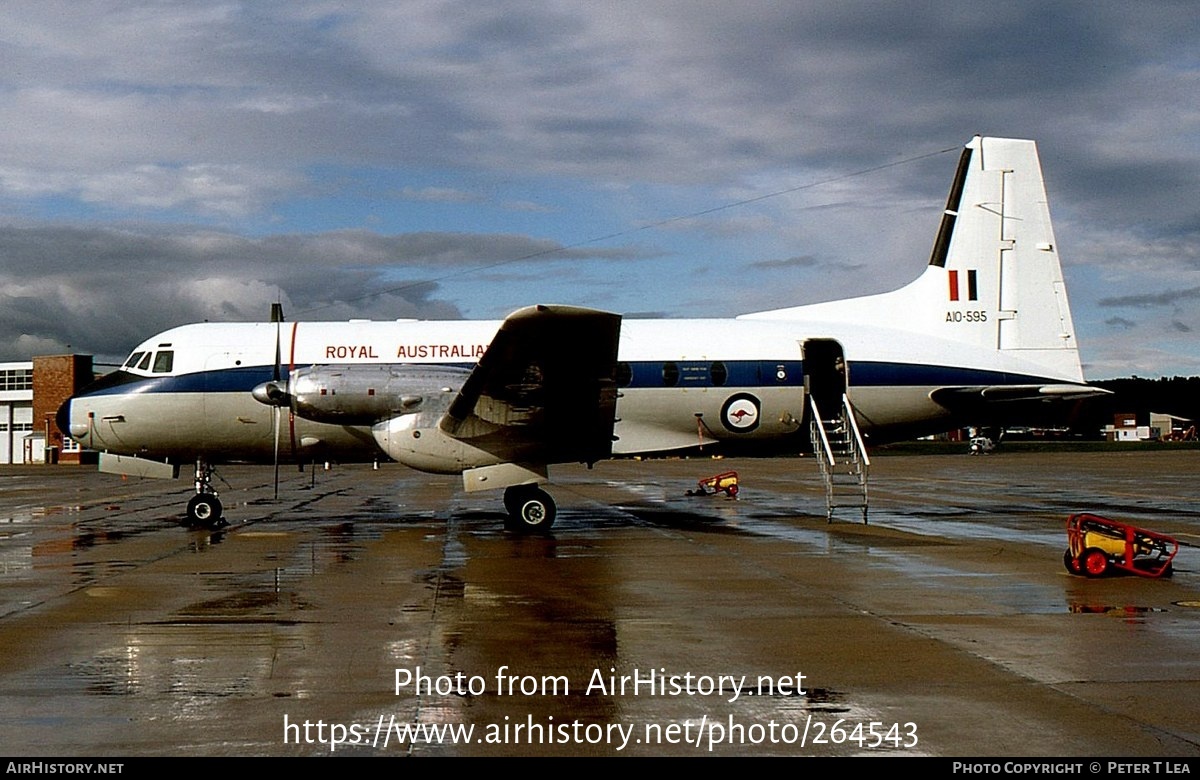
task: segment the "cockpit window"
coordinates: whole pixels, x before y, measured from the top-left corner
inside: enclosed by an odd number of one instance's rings
[[[125,363],[123,367],[128,368],[136,367],[138,363],[142,358],[145,353],[138,351],[133,353],[132,353]]]
[[[153,373],[168,373],[172,370],[173,364],[173,350],[160,350],[155,356],[153,367]]]
[[[152,352],[146,352],[142,358],[137,365],[138,370],[147,370],[149,369],[152,356]]]

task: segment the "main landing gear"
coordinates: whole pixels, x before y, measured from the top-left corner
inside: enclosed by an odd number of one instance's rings
[[[228,524],[222,516],[223,506],[212,486],[212,477],[214,470],[211,465],[199,457],[196,462],[195,475],[195,483],[196,495],[189,501],[186,511],[186,525],[206,527],[215,529]]]
[[[508,514],[505,525],[508,530],[518,533],[545,533],[549,532],[556,518],[556,506],[552,497],[536,485],[518,485],[506,488],[504,495],[504,504]]]

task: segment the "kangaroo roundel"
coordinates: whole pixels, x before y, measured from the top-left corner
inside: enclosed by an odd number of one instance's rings
[[[749,432],[758,427],[760,415],[760,403],[756,397],[747,393],[741,393],[731,396],[725,403],[721,412],[721,419],[726,428],[734,432]]]

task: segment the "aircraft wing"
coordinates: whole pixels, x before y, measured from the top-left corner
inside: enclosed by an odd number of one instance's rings
[[[489,451],[511,453],[510,459],[542,463],[593,462],[611,457],[617,392],[615,378],[621,319],[620,315],[578,307],[539,305],[518,310],[504,321],[486,351],[437,425],[447,435],[476,443]]]

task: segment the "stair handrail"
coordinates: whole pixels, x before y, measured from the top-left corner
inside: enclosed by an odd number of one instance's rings
[[[823,422],[820,417],[819,411],[815,402],[810,394],[809,399],[812,415],[812,419],[815,426],[818,430],[828,461],[831,466],[836,463],[833,454],[832,449],[825,430]]]
[[[869,466],[870,462],[864,442],[852,407],[851,406],[847,396],[844,392],[842,396],[844,411],[844,416],[848,419],[853,433],[857,448],[863,460],[864,466]]]

